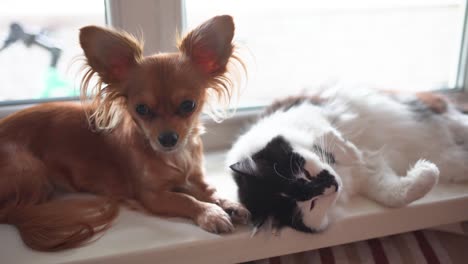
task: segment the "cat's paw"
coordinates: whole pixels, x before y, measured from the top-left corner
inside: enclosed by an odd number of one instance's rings
[[[347,140],[340,134],[336,131],[332,130],[325,133],[322,137],[321,141],[324,142],[332,143],[331,147],[334,153],[336,163],[340,165],[348,165],[361,164],[363,159],[362,153],[352,142]]]
[[[209,232],[216,233],[224,233],[231,232],[235,229],[231,221],[230,216],[220,207],[216,204],[206,203],[202,212],[195,218],[195,222],[203,229]]]
[[[229,214],[233,222],[243,224],[247,224],[250,218],[250,213],[244,206],[239,203],[226,200],[224,200],[224,199],[220,201],[220,205],[224,210],[225,212]]]
[[[407,173],[408,180],[410,180],[411,184],[406,192],[406,202],[409,203],[416,200],[421,198],[425,195],[437,184],[440,172],[437,166],[431,162],[424,160],[419,160]]]

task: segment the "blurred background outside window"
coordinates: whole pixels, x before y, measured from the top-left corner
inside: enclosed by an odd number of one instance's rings
[[[82,52],[79,46],[78,39],[79,28],[88,24],[105,25],[105,10],[103,1],[89,0],[72,1],[54,0],[1,0],[0,5],[0,101],[41,99],[76,96],[79,90],[77,89],[79,81],[76,76],[83,62],[77,60]]]
[[[186,31],[213,16],[223,14],[233,15],[236,23],[236,41],[248,50],[249,82],[241,98],[242,105],[257,105],[266,103],[279,96],[294,94],[309,88],[341,81],[361,83],[379,88],[413,91],[454,88],[459,62],[464,19],[465,0],[304,0],[275,1],[259,0],[184,0],[182,13]],[[0,77],[0,102],[74,96],[78,93],[79,71],[83,61],[73,62],[82,53],[78,43],[78,28],[90,24],[105,25],[105,1],[89,0],[72,1],[52,0],[2,0],[0,4],[0,48]],[[149,1],[132,1],[132,5],[140,5]],[[142,34],[153,29],[145,26]],[[123,10],[121,16],[125,17],[127,11]]]
[[[238,42],[249,49],[254,59],[251,78],[242,98],[255,104],[271,100],[271,98],[300,92],[306,89],[341,82],[366,85],[377,88],[416,91],[454,88],[458,65],[463,27],[465,0],[298,0],[280,1],[216,0],[185,0],[186,25],[190,28],[215,14],[230,14],[234,16],[237,28],[236,37]]]

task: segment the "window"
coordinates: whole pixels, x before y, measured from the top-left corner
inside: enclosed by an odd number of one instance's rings
[[[254,57],[252,77],[249,81],[249,86],[243,95],[243,100],[252,103],[270,101],[272,98],[297,92],[324,84],[332,84],[340,81],[363,84],[381,88],[414,91],[455,88],[459,61],[465,8],[465,1],[461,0],[334,0],[321,0],[315,1],[301,0],[279,1],[185,0],[186,25],[190,28],[216,14],[232,14],[236,22],[236,37],[238,42],[249,48]]]
[[[75,1],[47,0],[36,1],[26,0],[5,0],[0,2],[0,101],[4,103],[13,103],[19,100],[46,99],[61,97],[72,97],[78,94],[78,80],[76,76],[82,63],[76,59],[82,53],[78,41],[78,28],[90,24],[105,25],[105,14],[104,1],[85,0]]]
[[[320,0],[316,1],[300,0],[283,1],[213,0],[142,0],[138,1],[106,0],[106,11],[103,2],[90,0],[73,2],[56,0],[32,1],[23,0],[17,1],[8,0],[0,3],[0,41],[7,36],[9,25],[14,21],[20,21],[25,28],[33,28],[32,32],[43,32],[62,47],[62,53],[55,69],[51,68],[51,56],[49,52],[36,46],[27,47],[19,41],[0,52],[0,101],[48,98],[76,95],[79,63],[69,65],[81,51],[77,43],[77,28],[89,24],[105,24],[105,11],[109,24],[137,35],[144,34],[146,54],[162,51],[174,50],[176,29],[182,32],[215,15],[230,14],[234,16],[237,28],[236,41],[248,49],[249,83],[241,98],[241,106],[252,106],[264,104],[279,96],[296,93],[323,84],[332,84],[338,81],[358,82],[377,87],[411,91],[418,90],[465,88],[466,49],[463,40],[465,18],[465,0],[352,0]],[[54,86],[67,87],[63,89],[49,88]]]

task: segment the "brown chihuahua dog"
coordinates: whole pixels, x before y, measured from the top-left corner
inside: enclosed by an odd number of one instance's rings
[[[89,66],[82,83],[82,96],[91,98],[90,102],[79,104],[61,102],[44,104],[15,113],[0,122],[0,223],[8,223],[17,227],[24,242],[33,249],[49,251],[64,249],[81,245],[96,233],[106,229],[118,213],[119,201],[135,200],[145,209],[154,214],[189,218],[205,230],[218,233],[233,231],[233,222],[245,222],[250,215],[240,204],[219,198],[204,180],[200,114],[211,90],[221,98],[229,98],[233,92],[235,80],[231,79],[228,65],[234,63],[243,64],[233,53],[234,22],[230,16],[218,16],[207,21],[186,35],[179,44],[177,53],[165,53],[142,57],[142,44],[128,34],[93,26],[83,27],[80,32],[80,42]],[[99,195],[93,198],[73,197],[56,197],[57,190],[69,192],[85,192]],[[89,88],[92,76],[100,77],[95,87]]]

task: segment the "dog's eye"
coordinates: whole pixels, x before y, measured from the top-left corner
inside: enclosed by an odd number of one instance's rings
[[[190,100],[186,100],[182,102],[179,107],[179,112],[182,114],[187,114],[193,112],[196,106],[196,103],[194,101]]]
[[[140,104],[136,105],[135,111],[139,114],[139,115],[144,116],[148,115],[150,112],[150,110],[148,106],[144,104]]]

